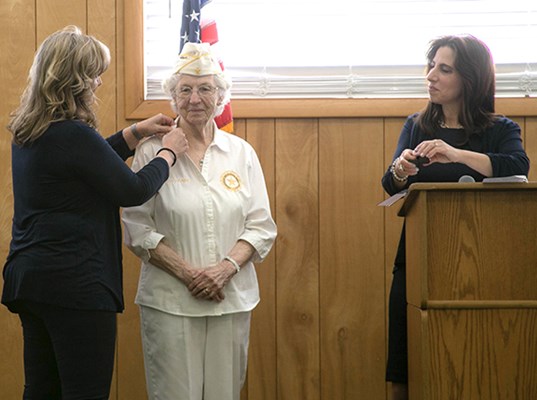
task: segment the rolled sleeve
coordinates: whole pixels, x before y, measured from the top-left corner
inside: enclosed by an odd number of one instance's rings
[[[137,221],[136,214],[133,215],[127,208],[123,213],[123,222],[125,227],[124,232],[124,241],[126,246],[135,254],[144,261],[148,262],[150,258],[149,250],[156,248],[158,244],[165,236],[153,230],[150,226],[144,224],[142,219]]]
[[[247,242],[253,246],[256,251],[253,256],[252,261],[258,263],[263,261],[270,251],[272,247],[273,242],[276,236],[276,231],[274,230],[271,238],[264,239],[259,237],[256,233],[250,232],[245,232],[239,239]],[[266,233],[268,234],[272,233],[267,231]]]

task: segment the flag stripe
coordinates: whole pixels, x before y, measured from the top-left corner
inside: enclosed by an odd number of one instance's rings
[[[201,32],[201,41],[204,42],[208,43],[212,45],[218,42],[218,34],[217,30],[216,23],[215,21],[211,21],[205,25],[203,25]]]
[[[181,28],[180,52],[186,42],[195,42],[193,43],[208,42],[211,46],[218,42],[218,35],[216,21],[212,20],[203,20],[201,13],[203,7],[210,3],[212,0],[183,0],[183,16]],[[229,102],[225,107],[223,113],[214,120],[219,128],[228,132],[233,132],[233,120],[231,108],[231,104]],[[219,61],[223,71],[224,66],[221,60]]]

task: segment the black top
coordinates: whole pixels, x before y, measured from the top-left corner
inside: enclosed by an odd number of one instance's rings
[[[119,207],[139,205],[150,199],[168,178],[169,168],[165,159],[156,158],[136,174],[123,162],[133,154],[119,132],[105,140],[93,129],[80,121],[63,121],[52,124],[41,137],[29,146],[12,146],[12,163],[14,211],[10,249],[3,273],[4,283],[2,303],[17,312],[17,300],[28,300],[78,309],[122,311],[124,307],[122,291],[122,243]]]
[[[517,175],[528,175],[530,162],[523,148],[519,125],[506,117],[498,117],[493,126],[487,129],[481,134],[473,134],[468,141],[464,144],[464,132],[460,129],[441,128],[436,132],[434,137],[425,134],[415,122],[416,114],[408,117],[400,135],[398,143],[392,162],[407,148],[413,149],[420,143],[426,140],[441,139],[453,147],[486,154],[490,158],[494,177]],[[458,182],[459,178],[464,175],[472,176],[476,182],[480,182],[486,177],[462,163],[434,163],[429,166],[421,167],[417,175],[408,178],[405,188],[415,182]],[[388,194],[392,195],[403,189],[396,187],[389,167],[382,178],[382,186]],[[395,261],[396,266],[403,266],[405,262],[405,250],[404,227]]]

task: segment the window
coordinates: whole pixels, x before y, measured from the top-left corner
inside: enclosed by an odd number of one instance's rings
[[[210,12],[217,22],[219,34],[218,51],[233,80],[233,98],[350,98],[427,97],[424,75],[425,54],[430,40],[444,34],[470,33],[483,40],[491,49],[497,68],[497,95],[505,97],[532,96],[537,82],[537,1],[447,0],[341,0],[334,2],[315,0],[214,0],[201,10]],[[176,60],[179,44],[182,0],[144,0],[144,52],[146,85],[145,99],[165,99],[160,87],[161,80],[170,73]]]

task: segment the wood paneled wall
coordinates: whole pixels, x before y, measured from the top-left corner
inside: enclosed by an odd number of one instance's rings
[[[279,229],[277,243],[267,260],[258,266],[262,301],[253,313],[248,380],[243,392],[243,400],[388,399],[384,371],[386,356],[386,299],[391,277],[391,267],[402,222],[396,215],[396,206],[385,210],[375,205],[385,197],[379,181],[391,158],[404,118],[381,116],[376,103],[371,117],[321,118],[316,109],[299,118],[267,118],[267,109],[259,109],[259,119],[249,104],[246,113],[235,120],[236,134],[246,139],[256,148],[264,169],[274,215]],[[0,5],[0,81],[4,91],[0,105],[0,126],[5,127],[11,111],[17,106],[36,47],[47,35],[68,24],[75,24],[108,44],[112,53],[112,66],[103,76],[104,84],[99,88],[101,132],[106,135],[128,124],[124,111],[124,66],[133,60],[124,51],[124,0],[1,0]],[[139,261],[125,249],[124,255],[126,312],[119,317],[117,364],[111,399],[134,400],[146,399],[137,310],[133,302],[139,271]],[[23,381],[21,328],[18,318],[0,307],[0,399],[21,399]],[[10,134],[2,127],[0,138],[0,259],[5,260],[9,245],[13,202],[11,190],[10,152]],[[522,126],[529,157],[537,160],[537,118],[520,116],[515,119]]]

